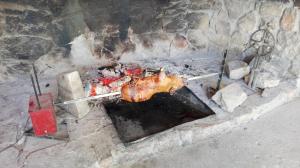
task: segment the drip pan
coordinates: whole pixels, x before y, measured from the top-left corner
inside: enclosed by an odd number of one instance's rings
[[[198,98],[197,98],[193,92],[186,87],[181,88],[183,89],[177,90],[172,96],[168,93],[160,93],[155,95],[149,100],[144,102],[136,103],[132,103],[124,101],[115,100],[104,102],[104,106],[114,125],[122,142],[125,143],[129,143],[137,140],[154,134],[168,129],[181,124],[206,117],[215,113],[205,104]]]

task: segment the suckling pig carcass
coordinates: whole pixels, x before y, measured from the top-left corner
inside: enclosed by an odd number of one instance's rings
[[[121,99],[125,100],[129,102],[142,102],[150,99],[153,95],[157,93],[168,92],[173,92],[183,87],[184,83],[183,79],[175,75],[166,75],[164,71],[162,71],[158,74],[154,74],[156,75],[140,78],[135,79],[130,82],[126,83],[122,86],[121,93]]]

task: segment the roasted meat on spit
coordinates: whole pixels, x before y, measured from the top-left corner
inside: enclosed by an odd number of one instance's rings
[[[142,78],[136,78],[129,82],[124,84],[121,89],[121,99],[122,99],[129,102],[142,102],[150,99],[155,93],[169,92],[171,93],[183,87],[184,83],[183,79],[175,75],[166,75],[164,71],[162,71],[158,74]]]

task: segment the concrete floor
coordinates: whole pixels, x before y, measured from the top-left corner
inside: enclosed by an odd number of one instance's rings
[[[203,167],[207,168],[214,167],[230,168],[239,167],[252,167],[286,167],[291,168],[300,166],[300,99],[298,99],[292,102],[267,113],[256,120],[244,124],[228,133],[219,135],[212,138],[199,141],[199,143],[190,146],[174,148],[173,150],[155,154],[151,157],[130,166],[136,168],[199,168]],[[109,145],[100,145],[104,143],[113,141],[106,136],[109,130],[106,130],[92,134],[94,135],[66,143],[39,138],[28,137],[24,143],[17,146],[20,148],[10,148],[4,152],[0,153],[0,159],[1,167],[7,167],[12,168],[21,167],[36,168],[53,167],[92,168],[94,163],[105,155]],[[32,89],[28,80],[7,85],[1,85],[0,98],[1,115],[0,120],[1,127],[0,132],[0,150],[9,144],[15,142],[16,132],[15,124],[22,122],[21,118],[26,119],[23,105],[27,103],[26,98]],[[60,143],[60,145],[36,152],[29,156],[31,152],[49,145],[54,145]],[[49,81],[42,81],[40,86],[44,86]],[[126,166],[120,164],[120,167],[125,168]],[[93,125],[97,120],[94,122],[88,121]],[[102,121],[101,115],[98,120]],[[97,164],[95,167],[100,168]]]
[[[189,146],[175,150],[161,153],[131,166],[131,167],[154,168],[199,168],[201,167],[206,168],[211,167],[216,168],[220,167],[225,168],[248,168],[258,167],[261,168],[286,167],[291,168],[296,167],[300,167],[300,103],[300,99],[296,100],[262,116],[261,118],[243,125],[226,134],[199,142],[197,145]]]

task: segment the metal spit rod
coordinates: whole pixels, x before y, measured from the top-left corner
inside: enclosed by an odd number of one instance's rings
[[[111,93],[104,94],[88,97],[80,98],[72,100],[67,101],[60,103],[54,104],[57,105],[62,105],[73,104],[73,103],[85,101],[90,100],[101,98],[103,98],[113,96],[121,95],[121,92],[113,92]],[[188,78],[187,81],[198,80],[196,79],[201,79],[209,77],[218,75],[220,73],[212,73],[210,74],[197,76],[195,77]]]
[[[32,75],[30,75],[32,84],[34,91],[36,99],[37,105],[38,103],[38,107],[40,110],[41,107],[39,99],[35,85],[34,80]]]
[[[210,74],[197,76],[189,78],[186,80],[189,81],[196,80],[205,78],[215,76],[219,74],[217,73],[212,73]]]
[[[223,59],[221,67],[221,72],[220,72],[218,81],[216,90],[218,91],[220,88],[221,82],[223,77],[225,66],[227,54],[227,50],[225,50],[223,57]]]
[[[38,79],[37,74],[37,72],[34,64],[32,64],[33,68],[33,70],[35,77],[37,85],[38,91],[39,91],[39,95],[41,95],[41,91]]]

